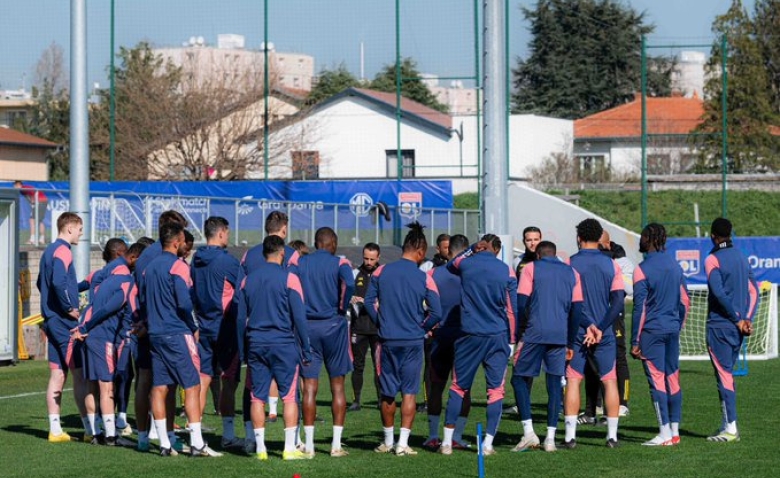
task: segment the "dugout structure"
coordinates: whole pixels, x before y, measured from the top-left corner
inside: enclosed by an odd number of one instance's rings
[[[759,288],[759,305],[753,320],[754,332],[746,341],[747,360],[766,360],[778,357],[778,285],[762,282]],[[709,360],[706,341],[707,285],[689,285],[688,289],[691,302],[691,306],[685,326],[680,335],[680,360]]]
[[[19,191],[15,189],[0,189],[0,273],[2,277],[0,281],[0,363],[9,363],[17,360],[18,316],[19,272],[18,268],[19,248]]]

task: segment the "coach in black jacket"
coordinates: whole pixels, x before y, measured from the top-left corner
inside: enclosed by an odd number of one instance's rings
[[[366,354],[370,346],[374,366],[373,375],[378,404],[379,400],[378,392],[379,388],[375,359],[379,340],[378,331],[375,324],[370,319],[365,309],[363,301],[370,282],[372,273],[379,267],[380,247],[374,243],[367,243],[363,249],[363,262],[360,267],[354,270],[355,280],[355,292],[352,298],[352,306],[348,312],[351,328],[351,346],[353,357],[353,363],[354,369],[351,377],[354,394],[354,402],[349,406],[348,411],[357,411],[361,409],[361,396],[363,385],[363,377],[366,360]]]

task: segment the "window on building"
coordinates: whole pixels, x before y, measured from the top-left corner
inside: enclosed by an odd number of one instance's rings
[[[601,182],[609,180],[609,167],[606,161],[606,157],[602,155],[597,156],[579,156],[579,178],[581,181],[592,182]]]
[[[319,171],[320,157],[318,151],[292,151],[292,180],[310,180],[319,179]]]
[[[415,177],[415,150],[401,150],[402,164],[402,178],[411,178]],[[398,171],[397,150],[393,149],[394,150],[386,150],[387,178],[398,178]]]
[[[653,175],[673,174],[673,168],[672,159],[670,154],[649,154],[647,157],[647,173]]]

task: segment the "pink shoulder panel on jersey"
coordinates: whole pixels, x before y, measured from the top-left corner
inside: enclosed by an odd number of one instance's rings
[[[705,261],[705,269],[708,279],[714,269],[720,269],[719,259],[713,254],[709,254]]]
[[[622,271],[618,263],[613,259],[612,262],[613,263],[614,275],[610,291],[614,291],[620,290],[625,291],[625,284],[624,284]]]
[[[584,300],[581,281],[580,275],[577,271],[572,268],[575,278],[575,284],[572,293],[572,302],[583,302]]]
[[[112,271],[112,275],[130,275],[130,271],[128,266],[124,265],[121,265],[117,267]]]
[[[301,283],[299,277],[295,274],[289,271],[287,278],[287,288],[295,291],[299,295],[301,300],[304,301],[304,296]]]
[[[641,267],[641,265],[637,265],[634,270],[633,273],[633,283],[636,284],[646,279],[646,277]]]
[[[382,265],[381,265],[372,273],[372,277],[379,277],[385,266],[384,264]]]
[[[535,266],[534,262],[529,262],[522,268],[521,272],[519,285],[517,293],[530,297],[533,291],[533,285],[535,270]]]
[[[58,246],[53,255],[54,259],[60,260],[64,265],[66,270],[69,268],[72,262],[72,253],[71,249],[64,245]]]
[[[339,266],[347,265],[351,270],[352,268],[350,261],[347,258],[343,257],[341,257],[339,261]]]
[[[174,261],[174,262],[170,270],[170,273],[179,277],[183,280],[188,287],[192,287],[192,282],[190,274],[190,269],[188,265],[184,262],[178,259]]]
[[[291,266],[297,266],[299,263],[300,255],[299,251],[296,250],[291,256],[288,261],[288,267]]]
[[[434,280],[433,279],[432,275],[428,274],[426,274],[426,288],[429,290],[436,292],[436,294],[440,294],[437,286]]]

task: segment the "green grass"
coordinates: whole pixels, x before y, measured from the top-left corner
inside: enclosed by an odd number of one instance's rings
[[[699,218],[703,222],[702,233],[707,233],[710,222],[722,213],[722,201],[720,192],[712,191],[679,191],[669,191],[651,192],[648,196],[648,220],[666,224],[670,236],[690,237],[695,236],[695,227],[691,225],[673,225],[668,223],[694,222],[694,203],[699,204]],[[776,225],[780,220],[780,193],[757,191],[731,191],[727,197],[727,215],[734,224],[734,231],[739,236],[767,236],[778,234]],[[580,198],[580,206],[633,231],[639,232],[641,228],[641,192],[633,192],[589,191],[574,191]]]
[[[162,459],[155,453],[141,454],[129,449],[95,447],[82,443],[50,444],[46,441],[47,425],[44,395],[48,374],[47,364],[38,360],[0,369],[0,477],[50,476],[67,477],[103,476],[136,478],[146,476],[290,477],[297,472],[302,478],[368,476],[373,478],[434,476],[461,477],[477,476],[477,461],[475,452],[457,452],[448,457],[423,451],[420,446],[427,432],[426,416],[418,415],[410,443],[421,453],[410,458],[374,454],[371,449],[381,440],[381,427],[378,413],[370,401],[360,412],[348,414],[344,438],[351,456],[332,460],[328,455],[331,436],[330,424],[319,425],[316,434],[316,457],[313,461],[283,462],[279,454],[283,444],[283,424],[268,424],[266,435],[271,457],[266,463],[238,454],[227,454],[224,458],[191,460],[181,457]],[[681,382],[684,394],[682,436],[680,447],[659,449],[639,446],[654,435],[657,429],[648,398],[647,385],[638,362],[631,361],[632,395],[630,416],[620,421],[621,448],[611,451],[604,446],[605,427],[579,427],[578,448],[550,454],[541,452],[509,453],[510,448],[519,440],[521,427],[516,417],[503,417],[496,443],[499,454],[486,459],[487,477],[530,476],[652,477],[663,476],[686,477],[717,476],[762,477],[775,475],[780,464],[777,441],[780,419],[778,408],[780,361],[751,362],[749,376],[738,379],[741,443],[713,444],[706,442],[705,437],[719,426],[719,408],[715,382],[709,362],[682,362]],[[485,422],[484,381],[479,377],[474,389],[476,401],[466,433],[467,440],[474,441],[476,422]],[[539,380],[533,390],[534,418],[538,435],[544,435],[545,396],[543,381]],[[65,394],[62,419],[66,430],[80,438],[80,423],[70,391]],[[329,419],[330,415],[326,380],[322,379],[318,414]],[[221,429],[220,418],[209,414],[203,419],[206,425]],[[206,437],[214,447],[220,442],[217,435],[207,432]],[[3,398],[14,394],[38,393],[18,398]],[[367,380],[365,395],[370,397],[371,385]],[[512,396],[511,387],[507,379],[507,395]],[[561,422],[558,437],[563,438]]]

